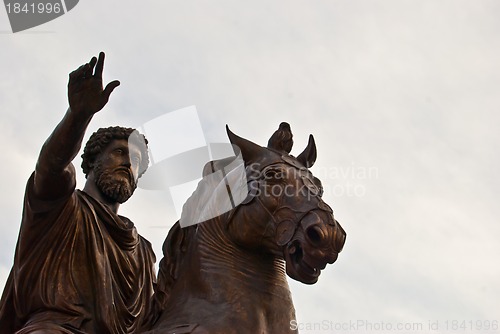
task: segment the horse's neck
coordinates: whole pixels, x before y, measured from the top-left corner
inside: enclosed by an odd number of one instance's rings
[[[286,281],[284,261],[279,259],[269,254],[259,253],[242,248],[235,244],[227,235],[224,231],[224,227],[216,223],[215,224],[205,223],[200,229],[197,239],[198,245],[198,254],[200,261],[200,275],[209,280],[220,278],[224,279],[218,283],[227,287],[233,287],[239,291],[244,290],[250,291],[253,293],[278,294],[278,297],[283,297],[284,292],[289,292],[288,285]]]
[[[214,317],[223,320],[219,323],[238,323],[255,332],[284,332],[290,325],[290,321],[296,318],[285,274],[284,262],[268,254],[259,254],[242,249],[229,239],[218,222],[206,222],[199,226],[196,237],[192,241],[179,276],[182,287],[176,291],[175,286],[171,297],[179,302],[169,311],[175,317],[185,319],[190,322],[206,322],[202,319]],[[185,313],[191,314],[186,318]]]

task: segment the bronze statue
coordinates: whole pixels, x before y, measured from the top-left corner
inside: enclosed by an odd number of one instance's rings
[[[248,197],[234,209],[216,218],[183,228],[177,222],[170,231],[163,246],[164,257],[160,263],[158,278],[158,290],[154,296],[163,311],[148,334],[197,333],[281,333],[294,333],[290,322],[295,319],[295,313],[285,274],[305,284],[314,284],[327,264],[334,263],[345,242],[346,233],[334,218],[332,209],[322,199],[322,184],[309,170],[316,158],[316,148],[312,134],[306,149],[296,158],[288,154],[293,143],[290,125],[282,123],[265,148],[240,137],[227,130],[231,143],[239,147],[244,160],[249,191]],[[224,159],[207,163],[203,175],[211,174],[225,167],[230,161]],[[197,203],[189,200],[183,209],[183,214],[197,216]],[[195,193],[207,191],[199,186]]]
[[[62,120],[42,147],[36,167],[27,184],[22,221],[13,266],[0,303],[0,333],[19,334],[34,333],[137,333],[143,325],[151,323],[153,286],[155,280],[154,267],[155,257],[149,242],[141,237],[130,220],[117,214],[118,206],[127,200],[135,190],[137,180],[148,166],[147,140],[130,128],[113,127],[99,130],[91,136],[84,150],[82,166],[87,179],[83,191],[76,190],[75,169],[71,162],[79,151],[85,131],[94,114],[102,109],[119,82],[114,80],[103,89],[102,76],[105,53],[100,53],[99,58],[93,57],[91,61],[71,73],[68,86],[69,109]]]

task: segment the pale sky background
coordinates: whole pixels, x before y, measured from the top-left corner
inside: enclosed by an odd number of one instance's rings
[[[25,184],[34,167],[40,147],[67,110],[66,86],[68,74],[103,49],[107,56],[104,72],[104,81],[119,79],[122,83],[112,95],[109,103],[92,121],[86,136],[100,127],[112,125],[138,126],[162,114],[192,105],[196,106],[207,142],[226,142],[225,123],[236,133],[264,146],[281,121],[289,121],[295,136],[295,155],[305,147],[309,133],[315,134],[319,157],[313,169],[329,190],[324,197],[349,235],[338,261],[323,272],[318,283],[310,286],[290,281],[298,319],[303,327],[324,321],[336,323],[368,321],[374,324],[422,323],[422,333],[444,333],[446,321],[500,321],[500,230],[497,192],[500,187],[499,129],[500,113],[500,1],[387,0],[257,1],[112,1],[82,0],[73,10],[58,19],[22,33],[12,34],[4,8],[0,8],[0,128],[1,156],[0,287],[4,286],[11,265],[19,228]],[[138,190],[132,199],[121,207],[121,213],[134,220],[140,233],[154,244],[157,259],[161,259],[161,243],[176,218],[166,193]],[[169,135],[163,145],[181,145],[188,131]],[[334,328],[329,326],[302,333],[332,333]],[[439,321],[439,331],[428,331],[429,321]],[[335,333],[364,333],[363,328]],[[78,155],[74,165],[82,163]]]

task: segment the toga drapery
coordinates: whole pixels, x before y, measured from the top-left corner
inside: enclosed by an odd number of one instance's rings
[[[4,291],[0,306],[0,334],[11,333],[23,328],[19,333],[29,332],[33,329],[56,329],[69,333],[132,333],[150,320],[153,315],[152,305],[153,285],[155,281],[154,268],[155,257],[150,243],[138,234],[134,225],[129,219],[115,214],[102,204],[84,192],[75,190],[65,198],[49,202],[38,199],[33,195],[33,174],[27,183],[21,227],[13,267]]]

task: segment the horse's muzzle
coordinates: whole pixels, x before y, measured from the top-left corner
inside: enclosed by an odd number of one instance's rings
[[[327,265],[335,262],[345,243],[346,234],[340,224],[336,221],[331,213],[325,211],[315,210],[310,212],[300,221],[300,226],[292,240],[287,245],[284,250],[284,256],[287,268],[287,273],[290,277],[307,284],[312,284],[316,283],[321,272]]]

